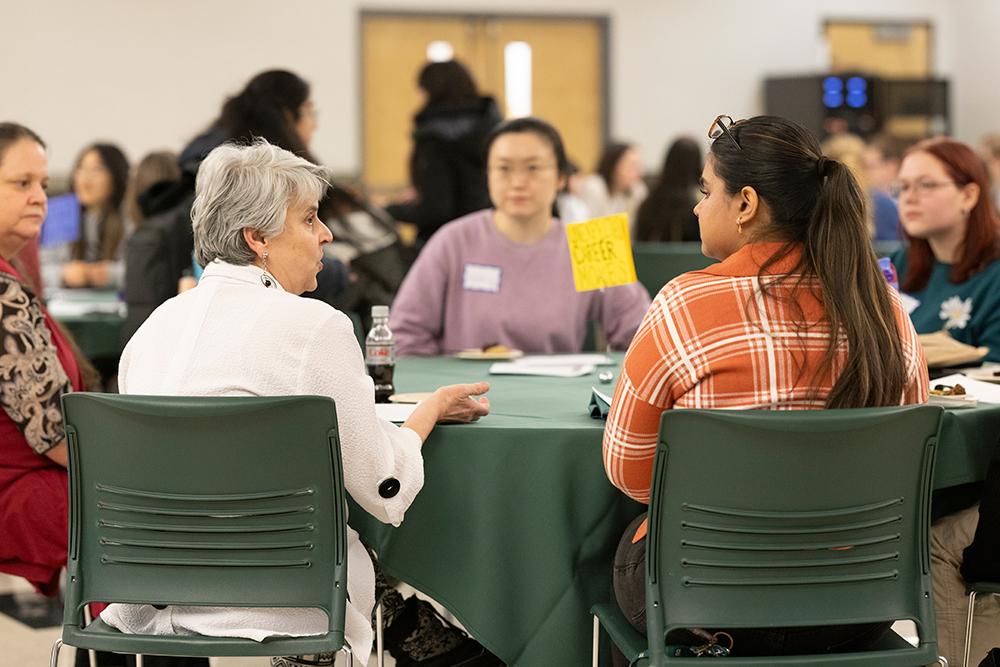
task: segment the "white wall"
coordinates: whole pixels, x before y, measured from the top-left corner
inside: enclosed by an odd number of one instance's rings
[[[703,135],[709,120],[720,112],[739,117],[761,112],[761,82],[767,74],[811,72],[823,66],[821,27],[824,18],[928,19],[935,24],[935,72],[952,78],[956,135],[974,142],[983,132],[1000,127],[994,115],[1000,92],[995,84],[985,95],[1000,52],[994,33],[1000,22],[1000,7],[992,0],[794,0],[465,0],[427,5],[427,0],[129,0],[41,0],[37,3],[4,3],[0,41],[0,118],[18,119],[40,132],[50,144],[53,172],[66,172],[78,148],[97,137],[117,140],[134,160],[150,149],[177,148],[215,117],[224,96],[237,91],[249,76],[265,68],[282,67],[296,71],[312,83],[321,121],[313,149],[334,170],[354,172],[360,164],[359,19],[360,9],[397,9],[413,11],[599,14],[611,17],[612,134],[640,143],[647,166],[655,169],[665,143],[678,134]]]

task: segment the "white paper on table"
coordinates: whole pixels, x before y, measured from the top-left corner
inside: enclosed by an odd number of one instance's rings
[[[532,355],[530,355],[517,359],[514,363],[522,365],[539,366],[575,366],[588,365],[592,366],[611,365],[615,363],[613,359],[603,354],[595,353],[587,353],[583,354]]]
[[[492,364],[489,368],[489,373],[495,375],[522,375],[556,377],[578,377],[592,373],[596,370],[596,366],[583,364],[579,365],[547,365],[523,364],[516,362],[499,362]]]
[[[376,403],[375,406],[376,415],[385,420],[394,423],[403,423],[408,419],[416,408],[418,404]]]
[[[948,385],[961,384],[966,390],[967,395],[978,400],[979,402],[984,403],[1000,404],[1000,385],[994,384],[973,379],[963,374],[954,374],[944,377],[935,379],[930,382],[931,388],[938,384]]]

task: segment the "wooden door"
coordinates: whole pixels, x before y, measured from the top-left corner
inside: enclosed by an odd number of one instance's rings
[[[526,42],[532,49],[532,84],[533,114],[550,122],[559,130],[569,155],[584,172],[592,171],[596,164],[605,140],[604,36],[602,22],[591,19],[573,19],[551,20],[500,18],[487,25],[489,63],[495,68],[488,73],[501,100],[505,97],[503,67],[505,46],[512,42]]]
[[[449,42],[457,58],[469,68],[481,92],[495,97],[503,115],[507,116],[504,99],[505,47],[511,42],[527,42],[532,51],[532,114],[550,120],[561,132],[569,154],[586,172],[594,167],[605,137],[605,52],[606,20],[596,18],[505,17],[474,15],[425,15],[362,13],[362,170],[365,183],[374,191],[388,192],[408,185],[408,161],[411,150],[412,117],[422,103],[415,79],[427,60],[427,46],[434,41]]]
[[[405,20],[387,16],[364,17],[362,28],[362,76],[363,176],[366,183],[374,189],[389,189],[406,185],[408,181],[408,159],[411,143],[412,117],[422,100],[415,81],[425,61],[428,43],[437,40],[449,42],[453,46],[456,58],[470,64],[475,60],[477,41],[467,22],[459,18],[435,17],[416,17]]]

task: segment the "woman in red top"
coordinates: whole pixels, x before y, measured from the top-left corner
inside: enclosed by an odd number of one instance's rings
[[[46,214],[48,169],[44,142],[30,130],[14,123],[0,123],[0,406],[0,535],[0,571],[26,578],[43,594],[57,594],[59,573],[66,561],[67,535],[67,450],[59,400],[64,392],[83,389],[83,378],[72,346],[9,261],[27,244],[37,238]]]
[[[926,367],[917,337],[896,291],[889,288],[880,271],[868,237],[864,194],[845,165],[822,156],[817,140],[803,128],[782,118],[763,116],[735,122],[721,115],[710,126],[713,143],[701,177],[702,199],[695,208],[704,254],[721,263],[674,278],[657,295],[629,347],[615,393],[604,434],[604,462],[610,481],[638,502],[648,503],[654,453],[661,413],[672,408],[763,409],[775,410],[872,407],[926,402],[929,389]],[[888,623],[820,628],[781,628],[733,630],[734,655],[801,654],[863,644],[888,629]],[[634,626],[645,632],[644,581],[645,513],[626,530],[615,557],[614,586],[617,601]]]

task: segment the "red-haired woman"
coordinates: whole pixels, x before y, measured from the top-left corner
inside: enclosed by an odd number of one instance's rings
[[[919,143],[906,153],[901,166],[897,185],[901,222],[910,245],[893,258],[899,274],[903,300],[918,333],[930,333],[945,329],[955,339],[971,345],[989,347],[988,361],[1000,361],[1000,260],[1000,224],[989,198],[990,181],[982,161],[968,145],[949,139],[933,139]]]
[[[949,139],[933,139],[917,144],[904,155],[897,185],[902,225],[910,244],[893,259],[899,271],[903,301],[918,332],[927,333],[945,329],[956,339],[972,345],[990,347],[988,360],[1000,361],[1000,225],[990,199],[990,181],[984,164],[968,145]],[[999,572],[994,554],[984,559],[980,552],[991,550],[986,546],[1000,540],[994,517],[1000,509],[1000,485],[994,472],[983,490],[982,508],[979,504],[939,520],[932,527],[931,552],[939,652],[954,663],[962,659],[967,604],[966,575],[972,581],[985,571],[995,577]],[[1000,629],[1000,609],[985,595],[978,603],[972,653],[975,665],[994,643]],[[977,547],[969,548],[975,534]]]

